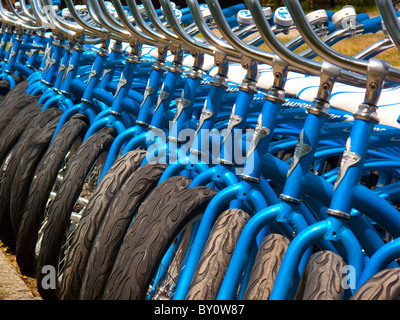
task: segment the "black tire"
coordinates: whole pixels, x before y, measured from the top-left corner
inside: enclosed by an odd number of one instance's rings
[[[43,227],[39,236],[38,241],[40,248],[36,268],[36,274],[38,290],[43,299],[56,299],[56,288],[47,289],[42,287],[42,282],[44,275],[42,272],[44,266],[52,266],[57,270],[60,250],[65,241],[66,233],[71,223],[71,216],[76,204],[79,206],[78,200],[91,196],[85,192],[93,192],[97,184],[97,180],[101,172],[100,162],[104,164],[105,156],[115,138],[113,136],[114,130],[109,128],[105,128],[94,134],[85,140],[73,158],[66,172],[57,194],[49,210],[48,217],[45,218]],[[95,179],[85,180],[88,176],[92,177]],[[76,208],[78,211],[82,208]]]
[[[0,163],[2,163],[7,155],[26,129],[31,121],[41,112],[40,108],[35,102],[26,107],[23,112],[18,113],[10,122],[5,129],[1,132],[0,137]]]
[[[162,163],[156,164],[148,163],[136,170],[124,183],[113,200],[108,210],[98,231],[89,256],[84,275],[80,295],[80,299],[85,300],[97,300],[101,299],[108,277],[119,249],[128,227],[134,218],[140,205],[148,194],[156,187],[159,180],[167,165]]]
[[[46,204],[50,196],[50,192],[56,192],[58,185],[57,180],[61,170],[64,171],[72,157],[76,148],[80,145],[88,128],[87,123],[77,115],[63,125],[39,163],[29,188],[29,193],[27,197],[22,216],[17,238],[16,251],[16,259],[22,273],[31,273],[35,271],[35,245],[37,241],[37,234],[41,223],[45,215]]]
[[[14,117],[26,107],[31,104],[35,103],[37,104],[40,99],[36,96],[23,95],[22,97],[17,95],[16,97],[11,97],[5,101],[1,105],[1,113],[2,115],[0,119],[0,132],[2,132]]]
[[[10,83],[6,80],[0,80],[0,96],[5,96],[10,90]]]
[[[295,299],[300,300],[342,300],[344,292],[344,288],[342,284],[342,270],[345,264],[342,258],[338,255],[330,251],[320,251],[315,253],[311,256],[303,273]]]
[[[214,225],[202,253],[189,289],[186,298],[188,300],[216,300],[219,290],[224,278],[235,247],[239,238],[240,234],[250,217],[247,213],[239,209],[229,209],[221,214]]]
[[[0,239],[8,246],[12,249],[15,249],[17,234],[13,232],[10,214],[10,198],[11,190],[14,180],[14,176],[19,166],[19,162],[31,144],[40,133],[44,131],[46,127],[52,120],[61,116],[62,111],[52,108],[41,113],[33,119],[30,125],[26,129],[20,138],[2,164],[2,177],[0,185]]]
[[[174,176],[169,178],[158,185],[148,196],[140,207],[137,214],[135,218],[136,222],[135,227],[135,233],[140,234],[145,231],[149,223],[152,223],[153,219],[158,215],[161,208],[169,202],[172,198],[183,190],[186,190],[189,186],[192,180],[186,177],[180,176]]]
[[[0,80],[0,97],[2,97],[6,95],[10,90],[10,83],[6,80]]]
[[[138,220],[134,220],[122,244],[113,268],[107,283],[103,297],[106,300],[140,300],[146,297],[148,289],[161,261],[168,249],[177,237],[189,225],[195,220],[200,218],[210,201],[215,195],[217,191],[211,188],[205,187],[195,187],[182,191],[168,201],[169,202],[157,211],[158,214],[150,213],[155,217],[145,226],[139,226]],[[137,227],[143,228],[143,232],[138,233],[134,232]]]
[[[19,230],[20,224],[24,210],[24,207],[29,194],[29,189],[37,167],[48,148],[56,130],[60,117],[56,117],[47,125],[43,131],[39,133],[39,134],[25,152],[21,158],[17,169],[14,176],[14,182],[11,189],[10,200],[10,215],[14,233],[17,237]]]
[[[400,268],[393,268],[391,269],[385,269],[379,272],[372,277],[363,284],[349,300],[400,300]]]
[[[126,180],[140,165],[146,154],[145,150],[134,150],[117,159],[111,168],[106,173],[90,200],[83,214],[76,231],[66,258],[60,285],[56,288],[60,291],[57,294],[58,298],[64,300],[75,300],[79,299],[79,294],[88,258],[96,235],[113,198]]]
[[[284,255],[289,245],[289,240],[283,235],[275,233],[271,233],[263,239],[257,254],[249,280],[244,296],[244,300],[268,300],[270,296],[274,283],[282,261]]]
[[[9,91],[10,93],[10,85],[9,81],[5,80],[0,80],[0,96],[5,96]],[[26,76],[22,75],[23,74],[17,76],[14,74],[12,74],[15,84],[15,86],[22,82],[24,82],[26,78]],[[13,90],[15,88],[14,86]]]
[[[1,99],[0,108],[2,107],[3,103],[5,103],[9,100],[14,100],[17,98],[23,98],[29,95],[26,93],[26,89],[27,91],[29,85],[29,81],[27,80],[23,80],[25,81],[20,82],[11,90],[6,93]]]

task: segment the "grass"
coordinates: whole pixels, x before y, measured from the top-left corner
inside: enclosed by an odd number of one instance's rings
[[[375,34],[358,35],[349,39],[345,39],[334,45],[332,48],[337,51],[349,56],[353,56],[366,48],[376,42],[386,37],[386,36],[383,32],[379,32]],[[394,66],[400,66],[400,52],[396,48],[392,48],[376,56],[376,58],[382,59],[389,62]],[[292,39],[293,36],[284,36],[279,36],[280,40],[285,43]],[[309,48],[307,45],[303,45],[303,46],[296,50],[297,53],[301,52]],[[268,51],[268,46],[264,45],[261,48]],[[322,61],[318,56],[315,60]]]
[[[381,39],[387,37],[382,33],[384,32],[380,32],[376,34],[363,35],[357,36],[351,39],[347,39],[341,43],[335,45],[333,48],[338,51],[351,56],[361,51],[368,46],[371,45]],[[394,66],[400,66],[400,56],[399,52],[396,48],[392,48],[376,56],[376,58],[382,59],[389,62]]]

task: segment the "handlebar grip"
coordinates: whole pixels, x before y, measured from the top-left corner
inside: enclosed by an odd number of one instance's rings
[[[364,30],[364,34],[369,33],[375,33],[381,30],[382,30],[382,26],[381,22],[382,20],[380,16],[376,16],[378,17],[373,18],[363,21]]]
[[[237,14],[237,12],[241,10],[246,9],[245,5],[243,4],[236,4],[238,5],[233,5],[233,6],[222,9],[222,13],[223,12],[225,16],[233,15]]]
[[[226,18],[226,20],[230,27],[232,28],[238,25],[237,18],[236,16],[234,16]]]
[[[377,17],[372,18],[364,21],[362,22],[364,26],[364,33],[375,33],[382,30],[382,20],[381,16],[377,16]],[[400,12],[396,12],[396,16],[399,17],[400,17]]]
[[[183,13],[181,20],[181,22],[183,25],[192,23],[193,22],[193,18],[190,13],[191,12],[184,14]]]
[[[359,14],[357,14],[357,21],[364,24],[365,21],[370,20],[371,20],[368,15],[369,14],[363,13]],[[337,30],[337,28],[331,20],[328,24],[329,33],[332,33]]]
[[[336,13],[330,10],[326,10],[327,16],[328,16],[328,20],[331,21],[332,19],[331,20],[332,16]]]
[[[357,14],[357,18],[359,22],[365,21],[366,20],[371,18],[367,15],[369,14],[363,13],[359,13],[361,14]]]
[[[184,8],[179,8],[179,9],[183,15],[190,14],[190,9],[187,7],[182,7]]]
[[[336,27],[332,21],[331,20],[328,24],[328,26],[327,26],[329,30],[329,34],[334,33],[332,32],[336,31],[337,28]]]
[[[376,16],[378,17],[373,18],[363,21],[364,29],[364,33],[375,33],[382,30],[382,20],[381,16]],[[399,17],[400,17],[400,12],[396,12],[396,16]]]
[[[237,19],[236,14],[241,10],[246,8],[244,4],[236,4],[238,5],[233,5],[233,6],[222,9],[223,12],[226,17],[227,21],[231,28],[237,25]],[[180,10],[182,14],[181,23],[184,24],[188,24],[192,22],[193,22],[193,18],[188,7],[184,7],[186,8],[181,8]]]
[[[243,4],[239,4],[237,5],[233,5],[233,6],[222,9],[223,12],[225,16],[228,16],[235,15],[241,10],[246,9],[245,5]],[[183,15],[188,14],[190,14],[190,10],[188,7],[184,7],[179,9]]]

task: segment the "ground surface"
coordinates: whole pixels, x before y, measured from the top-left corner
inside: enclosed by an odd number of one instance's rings
[[[29,300],[40,299],[40,296],[37,290],[36,279],[33,277],[22,275],[20,271],[16,262],[15,255],[14,253],[9,251],[7,247],[0,243],[0,300]]]

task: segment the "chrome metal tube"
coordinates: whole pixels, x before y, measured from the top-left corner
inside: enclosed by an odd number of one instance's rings
[[[214,55],[217,50],[216,48],[207,43],[202,43],[197,41],[192,37],[188,35],[178,22],[173,11],[173,8],[168,0],[160,0],[161,5],[163,8],[165,16],[169,24],[178,37],[184,41],[190,48],[195,48],[201,52],[215,56]]]
[[[131,36],[139,40],[143,43],[154,45],[156,46],[157,45],[157,41],[151,37],[148,36],[140,30],[138,30],[126,16],[120,0],[112,0],[112,2],[121,22],[129,32]]]
[[[299,32],[311,48],[320,56],[324,59],[347,70],[360,74],[366,74],[368,69],[368,61],[366,60],[357,59],[345,55],[332,49],[332,48],[326,45],[316,34],[307,20],[304,12],[300,4],[297,0],[284,0],[286,5]],[[399,70],[392,67],[388,70],[386,78],[396,82],[400,81],[400,70]],[[248,0],[248,2],[253,2],[256,0]]]

